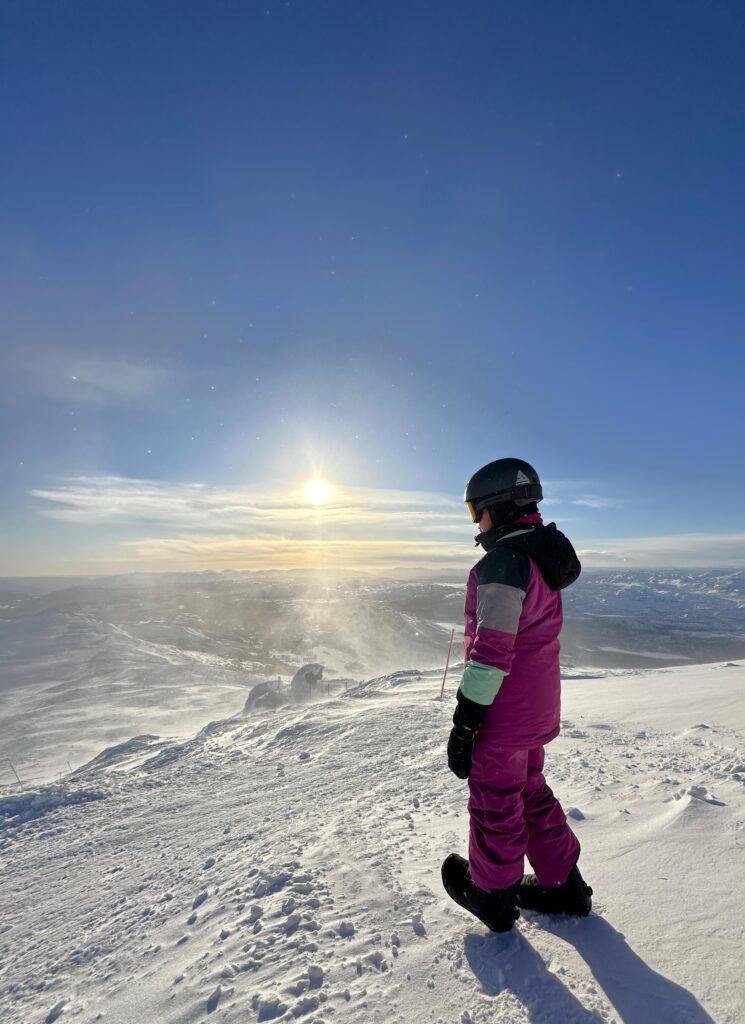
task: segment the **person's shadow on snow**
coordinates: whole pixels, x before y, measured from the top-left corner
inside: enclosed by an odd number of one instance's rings
[[[572,945],[586,962],[596,981],[624,1024],[716,1024],[696,998],[686,989],[656,972],[639,957],[608,921],[595,915],[581,921],[567,918],[554,918],[529,914],[526,919],[536,921],[547,931]],[[541,957],[519,931],[504,935],[468,935],[465,940],[465,953],[472,970],[487,993],[495,995],[506,989],[513,992],[526,1008],[533,1022],[571,1021],[580,1024],[596,1024],[602,1019],[596,1012],[586,1009],[557,976],[549,970]]]
[[[464,942],[466,957],[473,972],[487,994],[495,996],[506,990],[512,992],[527,1011],[532,1022],[544,1024],[601,1024],[602,1018],[594,1012],[587,1010],[557,976],[549,971],[543,959],[518,930],[504,934],[481,935],[473,933],[467,935]]]

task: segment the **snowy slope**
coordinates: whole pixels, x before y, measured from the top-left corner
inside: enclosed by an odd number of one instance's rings
[[[5,724],[0,741],[0,786],[14,779],[6,758],[11,758],[25,784],[43,782],[89,759],[104,746],[120,742],[139,732],[190,733],[242,705],[247,689],[258,680],[288,680],[304,662],[321,662],[328,676],[362,679],[403,668],[427,669],[443,665],[450,628],[462,624],[463,578],[456,584],[431,578],[404,581],[312,572],[224,573],[152,573],[77,580],[0,580],[0,716]],[[745,573],[741,570],[700,570],[693,572],[586,571],[566,595],[566,624],[562,636],[563,666],[632,668],[735,659],[745,656]]]
[[[213,651],[185,651],[172,641],[151,642],[120,625],[83,613],[54,612],[0,623],[0,713],[3,723],[0,757],[12,759],[24,783],[45,781],[90,759],[103,745],[116,743],[140,730],[173,733],[192,732],[213,717],[230,714],[245,698],[248,685],[258,680],[220,655],[218,643]],[[7,763],[0,764],[0,782],[8,781]]]
[[[385,599],[391,584],[383,589],[342,577],[328,583],[316,576],[275,573],[258,574],[176,573],[151,576],[143,574],[85,581],[47,591],[43,580],[25,594],[17,581],[0,581],[0,715],[5,726],[0,741],[0,785],[13,777],[5,758],[12,758],[24,783],[44,781],[92,757],[102,746],[119,742],[138,731],[188,733],[242,705],[249,687],[261,679],[289,679],[304,662],[321,662],[329,675],[363,678],[402,667],[429,667],[443,663],[449,630]],[[452,606],[462,618],[462,591]],[[394,588],[399,598],[409,589],[405,585]]]
[[[626,1024],[742,1024],[745,1014],[740,960],[745,928],[745,669],[715,664],[566,682],[563,735],[549,748],[548,772],[582,840],[584,872],[596,889],[596,914],[582,922],[525,917],[509,936],[493,936],[444,898],[438,864],[451,849],[465,849],[465,786],[447,773],[443,756],[450,706],[432,699],[438,683],[433,674],[411,672],[380,678],[326,702],[215,722],[189,740],[167,741],[145,736],[105,753],[59,785],[10,795],[1,800],[0,1018],[7,1024],[77,1021],[81,1024],[171,1024],[267,1021],[505,1024],[614,1021]]]

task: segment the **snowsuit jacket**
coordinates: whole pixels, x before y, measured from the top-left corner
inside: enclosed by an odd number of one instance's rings
[[[545,745],[559,734],[560,700],[559,636],[563,621],[561,589],[576,579],[582,568],[570,543],[552,523],[546,528],[537,514],[516,525],[516,532],[491,540],[485,534],[479,539],[488,553],[471,569],[466,590],[464,643],[466,667],[461,688],[464,695],[482,704],[490,704],[487,720],[491,740],[508,749],[529,749]]]

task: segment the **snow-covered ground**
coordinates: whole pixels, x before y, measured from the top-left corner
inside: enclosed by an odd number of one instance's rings
[[[10,758],[25,785],[41,783],[82,764],[101,749],[142,732],[184,735],[241,707],[248,687],[259,680],[288,680],[304,662],[322,663],[328,676],[361,680],[404,668],[429,669],[443,664],[451,628],[462,625],[464,573],[454,582],[432,578],[394,580],[310,572],[133,574],[105,578],[0,580],[0,787],[13,781]],[[566,595],[562,653],[564,669],[650,668],[745,658],[745,573],[741,570],[700,570],[687,572],[591,571],[584,573]]]
[[[421,608],[417,588],[393,582],[371,584],[336,576],[330,581],[316,574],[271,573],[175,573],[150,576],[145,574],[75,581],[54,588],[53,581],[0,581],[0,715],[4,726],[0,739],[0,786],[13,780],[10,758],[25,784],[43,782],[80,765],[105,746],[120,742],[139,732],[188,733],[241,707],[251,684],[281,676],[286,683],[303,663],[320,662],[331,676],[361,679],[398,668],[443,665],[450,628],[427,619],[421,612],[438,610],[462,622],[463,587]]]
[[[745,667],[719,664],[617,674],[565,682],[563,734],[549,747],[547,771],[583,844],[582,868],[595,890],[595,913],[585,922],[525,915],[509,936],[493,936],[444,897],[438,867],[449,850],[465,850],[466,787],[447,772],[443,754],[452,703],[433,700],[439,683],[434,673],[400,673],[374,680],[325,701],[220,720],[188,739],[141,738],[106,752],[59,784],[7,795],[1,800],[0,1017],[5,1024],[77,1021],[81,1024],[171,1024],[268,1021],[501,1024],[615,1021],[625,1024],[742,1024],[745,1014],[741,959],[745,936]]]

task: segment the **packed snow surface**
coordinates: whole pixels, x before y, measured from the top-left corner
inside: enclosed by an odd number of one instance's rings
[[[447,772],[444,751],[453,698],[438,703],[436,674],[416,671],[390,674],[313,704],[246,712],[211,724],[192,737],[169,741],[146,732],[105,751],[58,783],[7,793],[1,798],[0,1019],[6,1024],[94,1024],[289,1021],[397,1024],[595,1024],[741,1024],[745,1019],[741,959],[745,936],[745,670],[741,664],[714,664],[582,678],[565,682],[563,734],[548,749],[547,772],[583,845],[582,867],[596,894],[594,915],[582,921],[525,914],[512,934],[494,935],[446,899],[438,869],[447,852],[466,850],[466,786]]]

